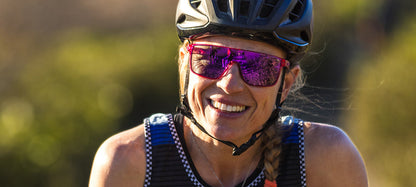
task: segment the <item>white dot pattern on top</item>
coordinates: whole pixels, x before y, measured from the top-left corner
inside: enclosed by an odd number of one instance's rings
[[[179,154],[184,167],[185,167],[186,171],[188,176],[195,186],[201,187],[205,187],[204,186],[197,178],[193,172],[189,163],[187,159],[176,130],[174,123],[172,119],[172,117],[170,114],[169,125],[173,138],[175,142],[176,147]],[[255,180],[254,180],[248,185],[245,187],[253,187],[258,185],[264,179],[264,175],[263,170],[256,178]]]
[[[288,125],[297,124],[299,125],[298,129],[299,143],[299,155],[300,169],[301,179],[301,183],[303,187],[306,187],[306,169],[305,164],[304,139],[304,124],[303,120],[298,119],[291,116],[285,116],[281,117],[281,120],[284,125]]]
[[[164,116],[159,115],[153,118],[150,118],[145,121],[145,132],[146,154],[146,173],[145,177],[144,186],[147,187],[151,185],[150,183],[152,174],[152,149],[151,138],[150,125],[157,123],[164,123],[168,122],[170,131],[176,146],[178,152],[184,167],[189,178],[195,186],[204,187],[194,174],[188,161],[180,141],[174,124],[172,114],[162,115]],[[298,132],[299,140],[299,158],[300,162],[301,182],[303,187],[306,187],[306,178],[304,144],[304,130],[303,121],[299,119],[289,116],[285,116],[281,118],[283,124],[288,125],[295,123],[299,124]],[[246,187],[252,187],[257,186],[265,179],[264,170]]]
[[[301,178],[301,182],[303,187],[306,187],[306,173],[305,160],[304,143],[304,129],[303,122],[302,120],[299,124],[298,135],[299,133],[299,154],[300,166]]]
[[[146,172],[145,176],[144,187],[146,187],[150,186],[150,184],[152,173],[152,153],[151,138],[150,125],[149,121],[146,120],[145,123],[145,139],[146,157]]]
[[[164,123],[168,122],[170,131],[174,141],[182,163],[188,176],[190,180],[195,186],[200,187],[205,187],[198,179],[193,172],[185,154],[173,121],[173,118],[171,114],[168,114],[164,117],[157,115],[156,117],[152,117],[145,121],[145,131],[146,153],[146,172],[144,186],[146,187],[150,186],[151,177],[152,173],[152,151],[151,136],[150,125],[157,123]],[[264,173],[263,171],[248,185],[245,187],[254,187],[259,185],[264,179]]]

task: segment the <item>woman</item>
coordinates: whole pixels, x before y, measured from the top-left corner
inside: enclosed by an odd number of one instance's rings
[[[367,178],[364,163],[359,153],[347,135],[340,129],[329,125],[307,122],[290,117],[279,117],[280,107],[294,84],[301,73],[298,63],[306,51],[311,39],[312,5],[311,0],[271,0],[265,1],[243,0],[179,0],[176,19],[178,34],[183,43],[179,50],[179,67],[181,90],[181,103],[177,114],[156,114],[146,119],[144,124],[116,135],[105,141],[98,151],[94,161],[89,186],[308,186],[312,187],[367,186]]]

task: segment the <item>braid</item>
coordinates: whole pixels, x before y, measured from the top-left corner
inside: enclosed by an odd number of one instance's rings
[[[282,136],[280,128],[280,122],[276,121],[274,125],[273,125],[264,132],[262,139],[262,143],[264,151],[263,152],[264,158],[265,176],[267,180],[271,181],[275,181],[278,175],[278,171],[279,161],[281,150],[281,138]]]
[[[279,173],[278,172],[279,163],[282,149],[282,138],[283,134],[282,129],[282,124],[278,119],[274,124],[264,132],[262,139],[263,155],[264,159],[264,163],[266,182],[274,182],[274,187],[276,184],[276,179]],[[291,63],[291,68],[288,69],[284,69],[291,75],[295,77],[295,82],[290,90],[289,95],[294,93],[298,91],[299,89],[303,87],[305,79],[301,70],[296,76],[290,69],[295,66],[300,64],[297,62],[293,62],[295,63]]]

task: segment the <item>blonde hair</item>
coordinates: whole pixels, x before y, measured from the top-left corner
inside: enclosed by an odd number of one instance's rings
[[[278,174],[278,170],[280,158],[281,148],[282,135],[280,127],[282,127],[281,126],[280,122],[276,121],[275,124],[271,125],[264,133],[261,140],[262,141],[263,153],[264,162],[265,174],[266,179],[270,181],[274,181],[277,178]]]
[[[186,60],[183,60],[183,59],[187,59],[188,53],[186,53],[184,58],[182,59],[181,58],[179,55],[178,60],[178,64],[179,82],[179,93],[180,97],[182,95],[184,91],[184,87],[186,75],[187,72],[185,71],[188,71],[188,67],[187,69],[188,64]],[[181,53],[180,49],[181,50],[186,50],[186,46],[190,43],[189,42],[185,40],[179,47],[179,53]]]

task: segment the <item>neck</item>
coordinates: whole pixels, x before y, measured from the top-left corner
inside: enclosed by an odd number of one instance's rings
[[[218,141],[213,139],[202,132],[188,121],[185,120],[184,125],[184,131],[186,143],[192,159],[199,174],[204,180],[204,181],[213,186],[234,186],[245,181],[250,174],[254,171],[261,158],[261,154],[260,141],[258,141],[244,153],[238,156],[232,156],[232,148]]]

